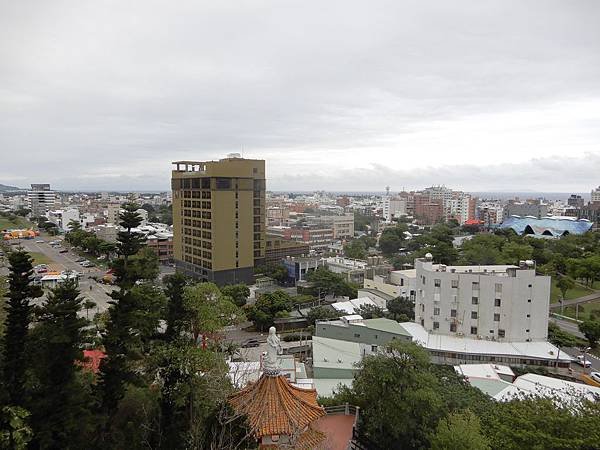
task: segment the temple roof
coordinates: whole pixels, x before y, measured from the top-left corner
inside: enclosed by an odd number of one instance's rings
[[[262,375],[258,381],[247,386],[230,397],[230,403],[235,410],[246,415],[252,432],[257,439],[267,436],[278,435],[301,436],[312,422],[325,415],[325,410],[316,403],[317,394],[315,389],[304,389],[292,386],[284,376],[270,376]]]

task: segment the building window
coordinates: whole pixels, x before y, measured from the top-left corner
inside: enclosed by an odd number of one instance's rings
[[[530,332],[530,329],[527,329],[525,330],[527,334],[528,333]]]
[[[527,314],[526,317],[529,318],[531,317],[530,314]]]
[[[451,309],[450,313],[451,317],[456,318],[457,316],[457,310],[455,309]]]
[[[496,298],[494,301],[494,306],[496,307],[500,307],[501,305],[501,300],[500,298]]]
[[[477,327],[473,327],[472,325],[471,330],[471,334],[473,335],[477,335],[478,330]]]
[[[371,347],[371,351],[373,352],[377,352],[378,348],[378,346],[376,345],[372,345]]]
[[[458,288],[459,286],[459,281],[457,280],[452,280],[451,283],[451,287],[454,288]]]
[[[437,287],[441,287],[441,279],[434,279],[434,286]]]
[[[472,282],[472,289],[475,290],[479,290],[479,282]]]
[[[498,332],[498,337],[500,338],[504,338],[505,336],[505,330],[501,329],[499,329]]]
[[[526,300],[529,302],[527,303],[531,303],[531,299]]]
[[[500,320],[500,314],[496,313],[494,315],[494,320],[495,322],[499,322]]]
[[[456,332],[456,330],[457,328],[455,323],[451,323],[450,326],[450,332]]]
[[[439,329],[439,322],[433,322],[433,329],[435,330]]]
[[[478,317],[478,312],[476,311],[472,311],[471,314],[471,319],[477,319]]]
[[[502,284],[500,283],[495,283],[495,292],[497,293],[501,293],[502,291]]]
[[[360,338],[360,334],[356,333],[354,333],[354,337],[356,338]]]
[[[472,297],[472,305],[477,305],[478,303],[478,297]]]
[[[440,314],[440,308],[436,307],[435,309],[434,307],[434,315],[436,315],[436,316]]]

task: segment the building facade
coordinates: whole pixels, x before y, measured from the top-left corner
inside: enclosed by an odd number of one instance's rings
[[[32,217],[38,217],[45,216],[48,211],[54,208],[56,201],[56,193],[50,189],[50,184],[31,184],[31,190],[29,190],[27,194],[28,204]]]
[[[188,275],[222,285],[253,281],[253,267],[265,264],[265,161],[245,159],[234,153],[224,159],[205,162],[183,161],[174,162],[175,168],[172,172],[173,212],[173,253],[177,268]]]
[[[548,313],[550,294],[550,277],[537,275],[531,261],[519,266],[446,266],[432,263],[430,257],[415,260],[416,280],[415,319],[429,333],[498,341],[545,341],[547,337]]]

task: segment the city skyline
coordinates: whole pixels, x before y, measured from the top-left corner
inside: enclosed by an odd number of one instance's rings
[[[297,190],[380,191],[387,184],[413,189],[433,184],[456,185],[467,191],[518,189],[585,192],[598,183],[594,168],[600,166],[600,31],[596,25],[600,3],[580,1],[575,7],[561,2],[486,2],[485,6],[462,1],[445,6],[395,2],[378,9],[347,1],[330,7],[303,2],[277,6],[254,2],[234,6],[180,2],[166,10],[157,4],[38,4],[23,2],[2,5],[0,17],[0,146],[11,162],[0,169],[0,183],[25,186],[45,181],[62,190],[167,190],[171,161],[176,159],[217,160],[232,152],[266,160],[271,190]]]

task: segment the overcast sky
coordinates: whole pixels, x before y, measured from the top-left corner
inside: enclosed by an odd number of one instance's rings
[[[167,189],[173,159],[214,160],[232,152],[266,160],[269,190],[381,190],[389,184],[393,191],[439,184],[474,191],[491,190],[588,191],[600,182],[600,1],[565,0],[375,1],[111,1],[85,0],[57,1],[0,0],[0,183],[26,186],[32,182],[48,182],[58,189]]]

